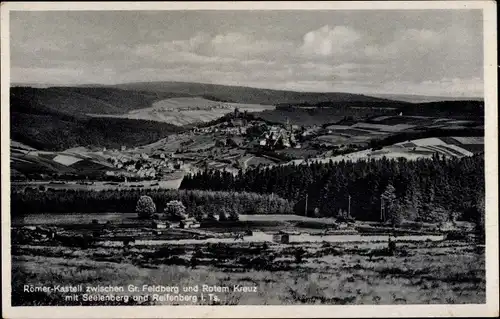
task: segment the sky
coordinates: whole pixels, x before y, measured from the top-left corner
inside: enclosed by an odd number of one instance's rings
[[[456,10],[422,10],[250,11],[16,11],[10,13],[11,83],[50,84],[55,85],[110,84],[155,81],[172,81],[195,82],[314,92],[346,92],[370,94],[406,94],[459,97],[483,97],[483,57],[482,10]]]

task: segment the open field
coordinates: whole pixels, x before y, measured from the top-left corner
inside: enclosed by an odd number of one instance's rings
[[[409,160],[413,160],[421,158],[430,158],[435,152],[442,156],[451,157],[456,157],[471,156],[476,152],[484,151],[484,144],[462,144],[453,138],[426,138],[407,141],[384,147],[378,150],[368,149],[347,154],[328,157],[322,157],[310,158],[306,160],[302,159],[293,160],[284,165],[305,163],[312,162],[327,163],[330,161],[337,162],[345,160],[353,161],[382,158],[405,158]],[[484,140],[473,136],[472,138],[464,137],[461,141],[466,141],[470,143],[476,143]],[[325,141],[340,141],[333,137],[321,136],[317,139]]]
[[[95,181],[90,183],[70,181],[42,181],[20,182],[11,182],[13,188],[21,189],[28,187],[43,187],[46,189],[53,189],[57,190],[61,189],[74,190],[92,190],[96,191],[120,189],[140,188],[149,189],[178,189],[183,180],[184,174],[180,173],[175,177],[170,180],[152,181],[122,182],[113,182]]]
[[[95,305],[104,303],[64,300],[64,292],[49,295],[23,293],[21,284],[44,285],[69,285],[100,286],[156,285],[186,287],[199,285],[199,292],[186,294],[198,297],[188,302],[156,301],[146,304],[215,304],[230,305],[273,304],[277,305],[296,304],[333,304],[342,305],[365,304],[456,304],[485,302],[485,282],[484,255],[468,243],[457,241],[434,242],[400,243],[394,255],[388,254],[380,245],[353,243],[297,243],[288,245],[267,243],[245,243],[193,245],[171,245],[160,247],[125,248],[120,247],[92,248],[77,250],[60,246],[43,246],[21,245],[13,247],[12,273],[14,286],[12,298],[14,305]],[[214,292],[220,300],[210,302],[201,285],[229,287],[228,291]],[[252,287],[251,292],[244,293],[234,290],[234,284]],[[134,303],[122,302],[118,304],[129,305]],[[129,296],[135,293],[122,293]],[[203,292],[205,300],[200,299]]]
[[[273,110],[276,108],[272,105],[249,104],[235,103],[229,103],[217,102],[198,97],[182,97],[180,98],[172,98],[154,102],[151,107],[140,109],[132,110],[125,114],[88,114],[95,117],[116,117],[120,118],[149,120],[163,122],[181,126],[194,123],[208,122],[219,118],[228,113],[232,113],[236,107],[242,112],[261,112],[267,110]]]

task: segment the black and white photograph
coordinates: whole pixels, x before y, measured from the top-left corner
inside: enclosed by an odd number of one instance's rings
[[[489,49],[485,23],[496,23],[496,14],[486,14],[485,7],[495,10],[495,3],[476,1],[475,5],[405,9],[403,5],[384,9],[357,7],[294,8],[244,9],[203,4],[203,9],[154,9],[130,5],[102,8],[44,10],[2,6],[2,26],[9,28],[2,35],[2,64],[8,63],[8,82],[2,81],[2,192],[2,208],[3,248],[8,250],[9,308],[29,308],[35,317],[40,306],[97,310],[105,306],[147,313],[148,306],[272,306],[334,306],[487,305],[489,310],[482,315],[498,315],[498,291],[491,298],[486,287],[498,290],[498,262],[487,265],[487,259],[498,259],[497,223],[497,163],[487,156],[497,156],[496,79],[487,80]],[[234,316],[257,316],[253,311]]]

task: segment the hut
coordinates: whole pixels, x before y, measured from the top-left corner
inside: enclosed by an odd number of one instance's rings
[[[124,247],[127,247],[133,244],[134,242],[135,244],[135,238],[131,237],[125,237],[127,238],[123,238],[122,242]]]
[[[152,223],[152,227],[156,229],[164,229],[169,228],[169,226],[166,222],[160,221],[153,221]]]
[[[253,231],[249,229],[247,229],[244,233],[245,236],[253,236]]]
[[[290,235],[287,233],[283,232],[279,232],[279,233],[273,235],[273,241],[276,242],[284,244],[288,244],[290,240]]]
[[[200,223],[198,223],[196,219],[192,218],[188,218],[183,220],[182,220],[179,225],[180,228],[185,228],[183,229],[190,228],[198,228],[200,227]]]

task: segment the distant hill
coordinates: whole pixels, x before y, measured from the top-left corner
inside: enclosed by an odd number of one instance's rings
[[[106,113],[120,112],[147,105],[156,99],[156,96],[129,91],[104,88],[49,88],[45,89],[27,88],[11,88],[10,101],[11,138],[18,141],[41,150],[62,150],[73,147],[80,146],[121,147],[121,145],[132,146],[151,143],[172,133],[180,130],[180,128],[171,124],[140,120],[90,118],[84,114],[91,110]]]
[[[484,99],[480,97],[454,97],[432,96],[419,95],[401,94],[369,94],[375,97],[393,100],[411,103],[426,103],[430,102],[449,101],[465,100],[470,101],[483,101]]]
[[[451,100],[445,101],[422,103],[417,103],[406,105],[398,110],[402,112],[406,115],[431,116],[457,118],[484,117],[484,101],[470,100]]]
[[[260,112],[266,110],[274,110],[276,106],[266,105],[218,102],[198,97],[183,97],[179,98],[171,98],[153,102],[152,107],[133,110],[125,114],[87,114],[94,117],[108,117],[149,120],[163,122],[181,126],[190,125],[194,125],[219,119],[226,114],[231,113],[237,108],[241,112]]]
[[[331,102],[354,102],[358,101],[370,102],[382,102],[390,100],[359,94],[328,92],[298,92],[246,87],[198,83],[178,82],[143,82],[139,83],[133,83],[121,84],[113,86],[120,89],[147,92],[183,94],[193,96],[200,96],[210,100],[239,103],[244,103],[273,105],[287,103],[314,103],[330,101]]]
[[[274,122],[285,122],[288,118],[296,124],[303,125],[323,124],[337,121],[347,116],[357,118],[402,112],[406,115],[441,116],[457,117],[484,116],[484,101],[444,101],[428,103],[410,103],[358,94],[342,93],[317,93],[284,91],[232,86],[176,82],[151,82],[149,83],[135,83],[105,86],[53,87],[48,88],[10,87],[11,134],[14,139],[41,150],[59,150],[79,146],[96,146],[117,147],[121,145],[132,146],[151,143],[181,129],[175,125],[138,119],[110,118],[91,118],[86,114],[121,115],[137,110],[150,108],[156,102],[171,98],[190,97],[199,97],[207,100],[251,104],[277,105],[277,109],[260,113],[263,119]]]
[[[11,138],[18,141],[41,150],[58,151],[79,146],[93,146],[113,148],[118,148],[123,145],[129,147],[152,143],[182,129],[170,124],[152,121],[111,118],[98,118],[72,117],[67,115],[47,114],[31,114],[16,112],[11,112]]]
[[[74,115],[91,113],[106,114],[122,114],[132,110],[150,107],[153,102],[163,99],[180,96],[177,94],[159,93],[131,91],[105,87],[58,87],[42,88],[20,87],[14,87],[10,89],[11,110],[16,111],[27,111],[37,113],[41,110]]]

